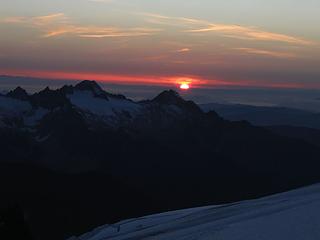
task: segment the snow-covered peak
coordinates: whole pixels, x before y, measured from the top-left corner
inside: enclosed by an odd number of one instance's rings
[[[78,91],[80,90],[75,90],[72,94],[68,94],[67,97],[73,105],[84,111],[101,116],[112,116],[118,113],[125,112],[132,113],[136,111],[140,108],[139,104],[133,102],[125,99],[120,99],[116,98],[108,97],[108,99],[96,97],[92,91],[84,90]]]
[[[139,239],[176,240],[207,240],[211,239],[232,240],[285,240],[283,239],[298,240],[305,239],[312,240],[316,240],[320,239],[320,185],[315,185],[310,187],[301,189],[256,200],[246,201],[237,203],[184,210],[159,214],[123,221],[115,224],[102,226],[91,232],[77,238],[73,236],[72,240],[102,240],[106,239],[113,240]]]
[[[24,104],[28,106],[28,110],[23,113],[20,111],[20,118],[25,120],[25,126],[33,126],[40,122],[45,115],[65,107],[74,107],[80,113],[84,120],[92,126],[103,125],[109,127],[115,127],[131,124],[138,128],[145,128],[146,124],[151,128],[158,126],[167,126],[174,122],[179,118],[196,117],[201,116],[202,113],[199,107],[193,102],[184,100],[178,93],[172,90],[164,91],[151,101],[147,101],[139,103],[134,102],[121,95],[112,94],[105,91],[94,81],[85,80],[74,86],[64,86],[58,90],[53,90],[48,87],[41,91],[33,94],[29,96],[22,88],[17,88],[10,92],[10,96],[6,96],[13,101],[19,99],[27,99]],[[2,101],[1,105],[9,105]],[[21,108],[18,105],[17,110]]]

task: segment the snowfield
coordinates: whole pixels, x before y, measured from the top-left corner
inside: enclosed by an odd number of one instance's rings
[[[1,96],[0,97],[0,114],[6,115],[13,116],[19,115],[32,109],[32,107],[30,103],[26,101],[23,101],[7,97]]]
[[[137,104],[128,100],[118,99],[110,97],[108,100],[101,98],[94,97],[93,93],[89,91],[76,91],[72,94],[67,95],[72,104],[85,111],[88,111],[94,114],[102,116],[108,116],[115,115],[115,113],[120,113],[124,111],[132,113],[139,110],[140,106]]]
[[[106,225],[98,228],[91,232],[79,237],[70,238],[69,240],[160,240],[303,240],[320,240],[320,184],[309,187],[256,200],[245,201],[231,204],[198,208],[158,214],[124,221],[111,225]]]

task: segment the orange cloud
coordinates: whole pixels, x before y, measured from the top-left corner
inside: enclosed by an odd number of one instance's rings
[[[142,15],[148,17],[147,21],[157,24],[163,24],[181,27],[182,28],[186,28],[183,32],[192,33],[205,33],[214,32],[222,35],[226,37],[246,39],[247,40],[266,41],[270,41],[283,42],[288,44],[307,45],[311,45],[315,44],[315,42],[301,38],[284,34],[271,32],[259,29],[255,27],[237,25],[233,24],[218,24],[210,22],[205,20],[188,18],[180,17],[170,17],[157,14],[143,13]]]
[[[237,80],[227,80],[229,81],[214,79],[207,79],[200,76],[157,76],[135,75],[114,74],[86,72],[73,72],[51,71],[23,70],[16,70],[0,69],[0,75],[8,75],[26,77],[26,76],[31,77],[51,79],[88,80],[94,80],[102,82],[119,84],[134,85],[142,85],[165,86],[169,88],[174,87],[179,87],[181,83],[192,84],[192,88],[215,88],[250,87],[258,87],[281,88],[297,88],[301,89],[306,88],[305,83],[290,83],[278,82],[258,81],[241,79],[241,81]],[[320,84],[315,84],[307,87],[312,87],[319,88]]]
[[[95,38],[118,37],[126,37],[143,36],[152,35],[161,30],[156,29],[138,28],[132,28],[124,29],[126,28],[106,27],[98,27],[92,26],[86,27],[82,27],[71,25],[67,25],[59,28],[48,31],[44,36],[45,37],[51,37],[65,34],[69,34],[84,38]]]
[[[22,23],[26,20],[25,19],[24,17],[8,17],[6,18],[1,20],[0,22],[7,23]]]
[[[192,50],[189,48],[183,48],[178,50],[175,52],[182,53],[189,52]]]
[[[149,28],[126,28],[98,26],[86,26],[74,24],[71,21],[65,14],[61,13],[57,13],[44,16],[32,17],[13,17],[4,19],[2,22],[14,24],[21,24],[33,27],[38,29],[42,32],[45,32],[41,35],[46,38],[69,34],[75,36],[85,38],[95,38],[118,37],[135,37],[142,36],[153,35],[162,30],[161,29]]]
[[[21,23],[33,25],[37,25],[38,26],[51,24],[58,23],[62,23],[67,21],[67,17],[62,13],[55,13],[57,14],[52,14],[43,16],[33,17],[24,17],[20,16],[10,17],[4,19],[0,22],[9,23]]]
[[[75,72],[53,71],[24,70],[20,70],[0,69],[0,74],[6,75],[19,76],[24,76],[40,78],[53,79],[59,79],[82,80],[94,80],[104,82],[120,84],[148,85],[169,86],[178,86],[182,82],[192,83],[193,87],[199,87],[210,86],[210,84],[219,85],[230,85],[222,81],[208,80],[195,76],[158,76],[136,75],[114,74],[103,73],[85,72]]]
[[[282,58],[287,59],[294,58],[298,57],[294,54],[285,52],[272,51],[259,49],[251,48],[234,48],[234,50],[236,50],[249,54],[261,55],[278,58]]]
[[[66,23],[68,22],[68,18],[62,13],[55,13],[57,14],[53,14],[42,16],[34,17],[29,19],[29,20],[32,24],[39,25],[45,25],[57,23]]]

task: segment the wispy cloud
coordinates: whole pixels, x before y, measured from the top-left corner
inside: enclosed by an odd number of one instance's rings
[[[44,36],[45,37],[51,37],[65,34],[69,34],[80,37],[85,38],[102,38],[127,37],[134,37],[152,35],[161,30],[156,29],[140,28],[128,28],[106,27],[102,27],[88,26],[84,27],[71,25],[65,25],[67,26],[62,26],[59,28],[48,31]]]
[[[184,48],[176,50],[176,52],[181,53],[189,52],[192,50],[189,48]]]
[[[281,42],[289,44],[304,45],[311,45],[316,44],[312,41],[301,38],[285,34],[277,33],[263,30],[256,27],[236,25],[237,24],[219,24],[210,22],[205,20],[189,18],[179,17],[171,17],[157,14],[147,13],[142,13],[146,18],[148,22],[156,24],[162,24],[176,26],[181,27],[183,32],[192,33],[216,33],[221,35],[225,37],[241,39],[249,40],[264,41],[268,41]]]
[[[287,59],[294,58],[298,57],[295,54],[287,52],[282,52],[266,50],[261,49],[249,48],[234,48],[234,50],[236,50],[249,54],[261,55],[278,58],[283,58]]]
[[[205,20],[181,17],[172,17],[163,15],[148,13],[138,13],[144,16],[146,21],[154,25],[167,25],[180,28],[180,33],[197,34],[205,34],[214,33],[224,37],[255,41],[260,41],[279,42],[294,45],[314,45],[315,42],[294,36],[262,30],[256,27],[231,24],[227,24],[213,23]],[[49,15],[33,17],[12,17],[4,19],[0,22],[15,24],[23,24],[37,28],[43,32],[43,37],[52,37],[62,35],[70,34],[78,37],[93,38],[120,37],[132,37],[152,35],[163,30],[155,27],[143,28],[139,27],[127,28],[112,26],[92,26],[76,24],[71,21],[72,20],[62,13],[49,14]],[[89,0],[92,1],[104,1],[110,2],[110,0]]]
[[[53,14],[41,16],[33,17],[26,17],[20,16],[8,17],[4,19],[1,20],[1,22],[8,23],[20,23],[36,25],[38,26],[51,24],[54,23],[66,23],[67,21],[67,17],[62,13],[57,13]]]
[[[16,24],[20,24],[36,28],[42,32],[42,37],[48,38],[57,36],[62,35],[70,35],[78,37],[87,38],[128,37],[135,37],[142,36],[153,35],[162,30],[161,29],[151,28],[124,28],[109,26],[90,26],[75,24],[63,13],[56,13],[48,15],[33,17],[13,17],[2,20],[2,22],[7,23]]]
[[[25,17],[8,17],[6,18],[5,18],[1,20],[0,21],[0,22],[5,23],[23,23],[25,21]]]
[[[89,2],[93,2],[106,3],[110,3],[115,1],[113,0],[88,0]]]

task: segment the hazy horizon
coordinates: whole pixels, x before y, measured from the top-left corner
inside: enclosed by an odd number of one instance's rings
[[[314,89],[290,89],[268,88],[241,88],[237,87],[231,88],[192,88],[186,91],[181,89],[177,86],[167,86],[132,84],[120,84],[97,81],[100,86],[105,90],[112,93],[122,94],[129,98],[137,101],[147,99],[151,99],[158,95],[161,91],[172,89],[178,92],[183,98],[194,101],[199,104],[214,103],[237,104],[241,104],[257,106],[276,106],[302,109],[316,112],[320,112],[320,90]],[[47,86],[53,89],[59,88],[65,85],[74,85],[83,80],[75,80],[49,79],[25,77],[0,76],[0,90],[3,94],[19,86],[22,87],[30,93],[32,93],[43,90]],[[95,79],[87,79],[91,80]]]

